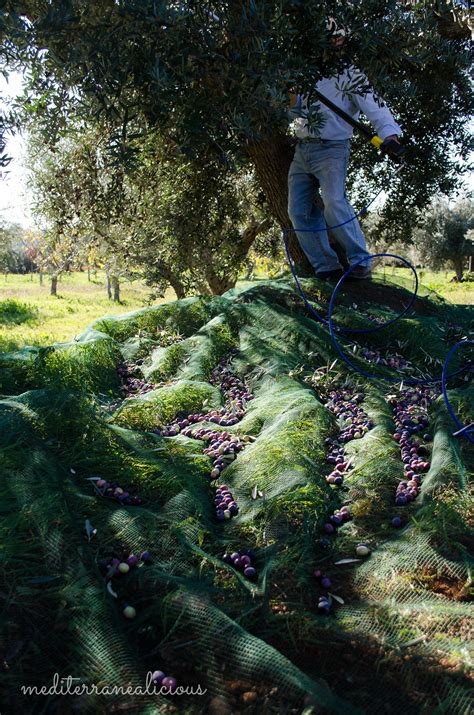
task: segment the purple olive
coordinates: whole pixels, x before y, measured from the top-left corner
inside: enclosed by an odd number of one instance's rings
[[[154,671],[152,674],[152,680],[155,685],[161,685],[166,676],[164,672],[157,670],[159,671]]]
[[[176,689],[177,684],[177,680],[175,678],[171,677],[165,677],[162,681],[161,685],[165,688],[172,690]]]

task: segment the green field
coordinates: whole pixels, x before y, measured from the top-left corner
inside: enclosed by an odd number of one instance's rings
[[[51,296],[49,280],[45,277],[42,287],[38,275],[8,275],[0,278],[0,300],[9,302],[0,307],[0,350],[9,351],[27,345],[46,345],[56,342],[68,341],[81,332],[95,319],[106,315],[121,314],[149,305],[150,289],[139,281],[124,281],[121,287],[121,303],[115,303],[107,297],[105,272],[99,272],[88,281],[86,273],[78,272],[64,275],[58,284],[58,296]],[[158,304],[176,298],[174,291],[170,289],[162,299],[155,300],[152,304]],[[10,301],[18,301],[21,305],[15,305]]]
[[[455,282],[451,282],[455,275],[453,271],[444,271],[436,272],[424,269],[417,270],[419,280],[421,285],[439,294],[451,303],[464,304],[474,304],[474,283],[472,280],[461,283]],[[412,277],[412,273],[410,269],[406,268],[395,268],[390,267],[386,269],[386,276],[395,275]]]
[[[0,309],[0,350],[8,351],[28,345],[46,345],[70,340],[80,333],[95,319],[106,315],[121,314],[149,305],[150,289],[140,281],[124,281],[121,287],[121,303],[115,303],[107,297],[105,272],[98,272],[89,283],[86,273],[75,273],[63,275],[58,285],[58,296],[50,296],[49,281],[46,277],[41,287],[38,275],[7,275],[0,278],[0,300],[5,301]],[[437,292],[451,303],[474,304],[474,283],[450,283],[453,272],[435,272],[420,270],[419,275],[422,285]],[[389,266],[386,270],[386,277],[397,276],[412,278],[409,269],[393,269]],[[175,299],[174,291],[170,288],[162,299],[156,299],[152,305]]]

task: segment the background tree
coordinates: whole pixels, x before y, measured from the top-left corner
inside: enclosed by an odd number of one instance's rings
[[[257,191],[252,174],[232,171],[209,161],[202,166],[182,155],[167,157],[162,144],[154,135],[137,143],[133,169],[125,175],[109,152],[105,132],[79,124],[74,135],[70,133],[53,147],[45,145],[40,134],[32,130],[29,141],[30,187],[35,197],[34,212],[59,233],[74,232],[89,248],[94,247],[107,271],[108,285],[114,284],[114,296],[118,295],[118,271],[139,270],[151,286],[163,291],[170,284],[179,297],[198,291],[202,293],[221,293],[234,285],[249,251],[257,236],[270,229],[273,221],[263,211],[263,195]]]
[[[136,214],[132,220],[129,244],[126,249],[137,265],[143,266],[145,276],[150,285],[171,284],[179,297],[194,292],[219,294],[234,286],[251,248],[258,237],[270,231],[273,224],[262,204],[262,195],[257,192],[252,173],[223,171],[221,167],[211,162],[200,165],[196,160],[163,158],[160,162],[145,160],[133,179],[132,192],[136,197]]]
[[[4,37],[30,70],[30,89],[25,105],[37,120],[44,116],[45,134],[52,143],[67,127],[71,117],[91,116],[113,128],[109,133],[111,150],[126,173],[133,164],[137,122],[142,135],[159,130],[170,157],[177,150],[196,163],[215,165],[234,166],[240,171],[252,164],[265,194],[271,214],[282,227],[290,226],[286,209],[286,177],[292,149],[286,130],[287,93],[290,88],[307,92],[318,79],[353,63],[365,71],[374,87],[396,110],[405,131],[410,163],[403,177],[388,172],[371,147],[355,141],[352,179],[353,193],[362,202],[381,185],[389,197],[382,213],[388,229],[401,237],[408,227],[401,206],[422,208],[438,192],[450,193],[461,182],[460,162],[468,156],[470,146],[465,119],[472,109],[472,93],[468,77],[470,60],[468,40],[463,33],[450,40],[440,29],[440,16],[452,7],[448,2],[406,4],[395,0],[366,0],[360,3],[296,3],[292,0],[252,3],[236,0],[216,2],[157,3],[145,0],[72,0],[68,2],[29,0],[8,3],[10,13],[4,25]],[[326,25],[328,14],[351,31],[343,53],[333,53]],[[302,260],[293,236],[290,245],[295,258]]]
[[[36,265],[28,250],[28,244],[27,233],[21,225],[0,220],[0,270],[5,273],[27,273],[36,270]]]
[[[474,254],[474,243],[470,234],[474,226],[474,201],[465,199],[450,207],[447,199],[443,197],[437,199],[424,217],[420,227],[415,231],[414,240],[423,264],[435,270],[439,270],[451,263],[455,271],[457,280],[462,281],[463,273],[467,266],[467,259]]]

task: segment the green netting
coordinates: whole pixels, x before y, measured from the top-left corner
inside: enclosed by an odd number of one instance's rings
[[[474,458],[467,442],[451,437],[454,428],[440,397],[430,407],[430,465],[417,500],[404,510],[394,508],[394,492],[404,473],[387,396],[398,392],[398,385],[360,379],[338,360],[327,331],[312,318],[288,279],[247,284],[218,298],[192,298],[96,321],[75,343],[31,349],[0,356],[1,579],[3,712],[270,713],[469,713],[470,554],[473,506],[469,490]],[[221,407],[225,400],[217,384],[210,384],[213,366],[232,353],[231,369],[243,379],[253,395],[240,422],[223,428],[210,421],[197,425],[245,437],[247,445],[223,473],[241,510],[238,517],[217,523],[209,477],[212,460],[203,453],[205,442],[189,436],[164,437],[154,432],[175,419]],[[471,310],[452,306],[426,291],[410,315],[384,331],[344,341],[355,363],[366,366],[361,348],[403,354],[415,374],[440,373],[440,364],[455,339],[446,327],[453,322],[467,335]],[[329,389],[344,384],[362,392],[364,409],[375,425],[363,438],[345,445],[353,465],[341,489],[327,484],[326,441],[341,429],[336,416],[324,405]],[[208,689],[204,696],[22,696],[20,685],[50,685],[55,673],[95,684],[144,686],[146,673],[158,669],[176,677],[180,684]],[[385,277],[370,286],[348,287],[341,295],[335,315],[340,324],[369,328],[373,314],[389,320],[407,302],[408,294]],[[111,594],[99,562],[119,553],[139,553],[150,550],[153,560],[110,582],[118,597]],[[463,376],[450,382],[450,397],[463,422],[473,421],[473,389]],[[222,560],[224,551],[254,547],[258,579],[250,581]],[[134,506],[98,496],[92,479],[114,481],[143,500]],[[331,512],[345,502],[354,516],[325,547],[321,542],[322,527]],[[311,575],[316,567],[330,575],[335,600],[329,617],[317,611],[319,588]],[[117,369],[125,359],[138,379],[155,385],[147,394],[124,395]],[[332,288],[313,279],[302,282],[317,310],[325,312]],[[372,548],[369,559],[347,562],[361,540]],[[129,622],[121,615],[125,602],[135,607],[138,616]],[[397,531],[389,525],[392,516],[403,511],[404,527]],[[376,376],[390,373],[386,367],[371,365]],[[86,519],[98,532],[88,540]],[[454,371],[466,357],[458,356],[451,367]]]

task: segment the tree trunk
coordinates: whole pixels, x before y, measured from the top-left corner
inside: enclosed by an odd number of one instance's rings
[[[283,134],[276,134],[271,137],[263,139],[259,142],[248,146],[247,152],[254,165],[259,182],[268,202],[271,213],[281,226],[282,230],[291,229],[292,225],[289,218],[287,206],[288,200],[287,178],[294,151],[293,143],[289,137]],[[299,274],[303,276],[314,276],[314,270],[300,246],[294,231],[290,230],[288,234],[288,243],[290,255]]]
[[[255,268],[255,262],[247,258],[246,263],[246,268],[244,276],[244,280],[249,280],[251,275]]]
[[[51,283],[50,294],[53,296],[57,296],[57,292],[58,276],[56,275],[52,275],[51,278]]]
[[[272,223],[272,220],[268,218],[259,222],[253,217],[251,217],[250,223],[243,231],[240,241],[236,246],[235,259],[236,263],[240,263],[247,258],[247,255],[251,248],[255,240],[259,234],[271,227]]]
[[[107,281],[107,291],[108,299],[111,299],[112,297],[111,282],[110,274],[108,268],[106,267],[105,269]]]
[[[223,277],[217,274],[210,266],[206,266],[206,272],[205,270],[206,279],[213,295],[220,295],[224,293],[235,286],[237,279],[237,273],[224,276]]]
[[[469,264],[468,269],[470,273],[474,271],[474,255],[470,255],[469,258]]]
[[[457,258],[453,259],[453,263],[456,274],[457,281],[461,283],[463,276],[463,261],[462,257]]]
[[[272,219],[268,218],[258,222],[252,215],[249,224],[243,232],[238,243],[235,245],[235,249],[233,257],[233,267],[232,272],[223,275],[219,272],[215,271],[213,267],[213,258],[210,249],[204,245],[202,252],[202,262],[205,267],[205,275],[212,295],[220,295],[235,286],[238,276],[238,271],[242,263],[246,258],[251,247],[257,236],[272,225]],[[204,292],[201,288],[200,293]]]
[[[39,283],[41,287],[43,284],[43,274],[40,270],[39,275]]]
[[[113,275],[111,279],[111,282],[113,290],[113,298],[114,302],[120,302],[120,288],[119,277],[115,275]]]
[[[186,292],[183,284],[179,278],[168,266],[163,263],[160,263],[159,268],[160,273],[163,278],[168,281],[171,286],[175,292],[178,299],[182,299],[186,297]]]
[[[91,274],[90,267],[88,264],[87,269],[87,274],[88,282],[92,281],[91,280]]]
[[[178,299],[182,299],[186,297],[186,293],[184,289],[183,284],[176,278],[171,278],[170,277],[169,282],[175,293]]]

